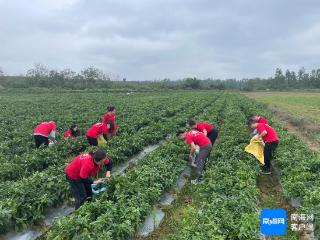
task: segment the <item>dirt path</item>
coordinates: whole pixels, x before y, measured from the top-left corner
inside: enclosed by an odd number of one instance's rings
[[[291,214],[297,214],[298,210],[291,205],[288,200],[282,194],[280,179],[277,170],[276,164],[273,164],[272,169],[272,175],[263,175],[258,176],[257,181],[257,186],[260,190],[259,199],[259,209],[268,208],[278,208],[285,209],[287,213],[287,234],[284,236],[278,236],[275,238],[271,237],[267,237],[263,239],[270,240],[274,239],[279,240],[285,240],[289,239],[292,240],[296,239],[303,240],[315,240],[314,233],[305,231],[301,232],[295,232],[291,231]]]
[[[320,151],[320,143],[313,138],[313,134],[316,134],[320,139],[320,133],[318,133],[320,129],[320,127],[315,124],[305,120],[298,120],[293,117],[288,113],[278,108],[271,108],[273,115],[276,119],[277,120],[283,124],[283,125],[289,132],[298,136],[309,146],[309,148],[315,151]]]
[[[260,190],[259,199],[259,205],[260,209],[267,208],[279,208],[287,210],[287,235],[283,237],[277,237],[277,239],[299,239],[297,233],[292,232],[290,228],[291,224],[290,218],[291,214],[296,213],[296,209],[291,206],[286,198],[282,194],[280,179],[275,166],[272,166],[272,175],[264,175],[262,174],[258,176],[257,181],[257,186]],[[274,239],[271,237],[266,237],[266,239]]]
[[[173,233],[174,225],[174,223],[178,221],[179,219],[183,218],[184,210],[189,204],[192,204],[193,200],[192,191],[190,191],[190,181],[188,181],[181,191],[176,195],[176,199],[172,205],[168,207],[165,211],[165,215],[164,219],[158,228],[151,234],[147,237],[137,237],[133,239],[138,240],[162,240],[167,239],[170,234]]]

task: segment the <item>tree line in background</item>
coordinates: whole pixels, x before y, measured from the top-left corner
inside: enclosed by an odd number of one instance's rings
[[[320,69],[313,70],[309,73],[306,72],[305,68],[301,68],[296,74],[294,71],[287,70],[284,74],[281,69],[277,68],[273,77],[266,79],[247,79],[243,80],[242,89],[250,91],[255,90],[263,90],[268,89],[279,90],[302,89],[313,89],[320,88]]]
[[[110,74],[105,73],[99,69],[93,67],[89,67],[85,69],[78,73],[70,69],[56,70],[52,70],[41,64],[36,64],[34,67],[28,70],[26,76],[5,76],[0,67],[0,83],[2,87],[13,88],[27,88],[31,87],[50,88],[60,88],[81,89],[92,88],[93,86],[100,87],[104,85],[103,83],[107,81],[111,81]]]
[[[97,68],[89,67],[83,70],[79,73],[75,72],[70,69],[58,70],[51,70],[41,64],[36,64],[32,69],[28,70],[26,76],[6,76],[0,66],[0,89],[7,88],[55,88],[78,89],[94,89],[98,88],[138,90],[145,89],[145,90],[160,89],[204,89],[235,90],[251,91],[260,90],[276,90],[311,89],[320,89],[320,69],[313,70],[308,74],[303,67],[297,72],[287,70],[284,74],[280,68],[276,69],[274,76],[266,79],[261,78],[245,79],[240,80],[232,79],[228,79],[224,80],[208,78],[208,79],[187,78],[180,80],[174,81],[167,79],[152,81],[128,81],[124,78],[122,79],[118,76],[112,76],[110,73],[108,74]]]

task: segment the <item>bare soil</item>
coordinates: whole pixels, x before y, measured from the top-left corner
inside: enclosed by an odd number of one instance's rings
[[[320,149],[320,143],[317,141],[312,137],[311,136],[315,135],[319,135],[320,137],[320,127],[317,125],[307,120],[303,119],[297,119],[293,117],[288,113],[278,108],[273,108],[271,109],[273,113],[273,114],[279,122],[281,122],[288,131],[300,137],[309,147],[311,149],[315,151],[319,151]]]
[[[188,188],[189,190],[188,183],[186,185],[180,193],[179,192],[175,201],[171,207],[166,210],[165,211],[166,214],[163,221],[157,229],[151,234],[147,237],[146,238],[140,237],[136,237],[135,240],[162,240],[167,239],[168,235],[173,232],[173,224],[183,217],[183,211],[185,207],[193,202],[192,196],[188,190]]]
[[[257,186],[260,190],[259,199],[259,205],[260,209],[267,208],[278,208],[285,209],[287,213],[287,235],[283,237],[278,237],[275,239],[298,239],[298,234],[291,232],[291,222],[290,218],[291,214],[296,213],[296,210],[290,205],[288,200],[282,194],[280,179],[275,166],[272,166],[272,175],[265,175],[261,174],[257,179]],[[274,239],[271,237],[265,237],[269,240]]]

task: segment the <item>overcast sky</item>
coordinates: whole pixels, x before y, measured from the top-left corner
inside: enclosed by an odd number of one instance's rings
[[[51,68],[57,69],[70,68],[77,71],[89,66],[93,66],[131,80],[145,80],[167,78],[176,79],[191,76],[202,78],[223,78],[266,77],[272,75],[276,67],[295,70],[303,66],[308,70],[320,67],[320,0],[314,0],[163,0],[14,0],[0,0],[0,67],[8,74],[24,74],[36,63],[42,63]]]

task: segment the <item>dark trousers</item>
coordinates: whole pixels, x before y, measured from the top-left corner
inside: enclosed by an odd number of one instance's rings
[[[213,146],[216,140],[218,135],[218,131],[214,128],[208,133],[207,132],[207,136],[210,140],[212,144]]]
[[[43,144],[45,144],[47,147],[49,144],[49,138],[41,135],[34,135],[34,137],[36,148],[38,148]]]
[[[94,138],[87,136],[87,139],[90,145],[93,146],[98,146],[98,142],[97,138]]]
[[[271,162],[273,159],[274,154],[276,149],[278,145],[278,141],[273,141],[275,142],[266,142],[264,148],[264,160],[265,164],[263,168],[267,170],[269,170],[271,165]]]
[[[76,180],[70,179],[67,175],[66,178],[69,183],[71,187],[71,189],[72,195],[75,200],[75,209],[78,209],[86,200],[90,200],[92,196],[92,191],[91,184],[89,183],[85,183],[80,179]]]
[[[196,171],[197,175],[197,178],[201,177],[207,160],[207,158],[209,158],[212,148],[212,144],[208,144],[207,146],[201,147],[199,152],[196,156],[196,159],[195,159],[197,167]]]

